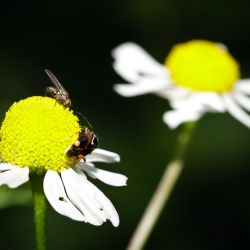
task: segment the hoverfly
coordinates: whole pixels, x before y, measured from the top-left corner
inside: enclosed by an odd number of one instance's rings
[[[73,143],[66,151],[66,155],[69,157],[73,157],[76,159],[85,161],[85,156],[89,154],[98,147],[98,139],[96,135],[86,127],[83,129],[84,133],[80,134],[78,140]]]
[[[56,99],[57,102],[61,104],[65,107],[66,107],[70,108],[72,104],[71,100],[67,91],[65,90],[56,77],[49,69],[45,69],[45,73],[47,74],[51,81],[54,85],[46,88],[46,94],[49,93],[52,97]]]

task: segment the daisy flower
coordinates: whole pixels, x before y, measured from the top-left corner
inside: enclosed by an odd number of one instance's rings
[[[44,193],[52,207],[59,213],[74,220],[89,223],[95,225],[100,225],[108,219],[115,227],[119,225],[119,217],[116,210],[108,198],[93,184],[88,180],[87,176],[113,186],[122,186],[126,185],[127,178],[123,175],[103,170],[95,167],[93,162],[103,162],[108,163],[115,162],[119,162],[120,158],[118,154],[101,149],[96,149],[90,154],[86,156],[85,161],[67,157],[66,150],[77,140],[82,129],[77,116],[72,111],[59,104],[53,98],[35,96],[14,103],[7,112],[0,131],[0,156],[1,160],[0,167],[0,185],[6,185],[11,188],[15,188],[28,181],[32,175],[44,175],[43,185]]]
[[[247,111],[250,111],[250,79],[240,79],[240,72],[239,65],[223,44],[202,40],[193,40],[188,42],[175,45],[169,53],[164,63],[162,64],[153,59],[150,55],[139,46],[133,43],[126,43],[119,46],[113,50],[112,54],[114,58],[114,68],[118,74],[131,84],[118,84],[114,86],[115,91],[125,97],[130,97],[149,93],[153,93],[169,100],[172,110],[164,113],[163,120],[169,127],[174,128],[184,122],[199,120],[206,112],[224,112],[228,111],[233,117],[248,127],[250,127],[250,118]]]

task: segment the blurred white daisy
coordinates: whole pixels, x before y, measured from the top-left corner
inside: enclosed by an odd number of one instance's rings
[[[228,111],[232,116],[250,128],[250,117],[247,111],[250,111],[250,79],[246,79],[240,80],[240,73],[239,66],[235,59],[230,55],[227,49],[223,44],[202,40],[193,40],[185,43],[175,45],[167,57],[164,64],[160,64],[139,46],[133,43],[124,43],[113,50],[112,54],[114,58],[114,68],[118,74],[131,84],[116,84],[114,88],[116,92],[125,97],[130,97],[148,93],[152,93],[168,99],[173,110],[165,112],[163,116],[163,120],[169,127],[174,128],[184,122],[193,121],[198,120],[205,112],[224,112]]]
[[[87,178],[87,176],[96,179],[113,186],[122,186],[126,185],[127,177],[123,175],[103,170],[95,167],[93,162],[104,162],[106,163],[119,162],[120,158],[118,154],[100,149],[96,149],[90,154],[85,157],[85,160],[69,159],[64,151],[77,140],[81,127],[77,117],[67,108],[65,108],[61,105],[55,105],[55,100],[47,97],[31,97],[13,104],[7,113],[0,130],[0,156],[2,161],[0,164],[0,185],[6,185],[11,188],[15,188],[28,181],[31,174],[45,174],[43,184],[44,192],[50,204],[57,212],[74,220],[86,222],[95,225],[100,225],[108,219],[115,227],[119,225],[119,217],[116,210],[108,198],[93,184]]]

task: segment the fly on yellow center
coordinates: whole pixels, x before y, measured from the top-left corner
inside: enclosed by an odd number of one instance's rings
[[[193,40],[191,41],[174,46],[166,59],[165,64],[169,70],[173,80],[177,85],[197,91],[227,92],[231,90],[234,84],[240,77],[240,72],[238,63],[236,61],[229,53],[224,46],[217,43],[201,40]]]
[[[14,103],[7,112],[0,131],[0,158],[5,162],[22,167],[38,168],[42,170],[46,170],[51,169],[59,172],[66,167],[72,166],[76,163],[74,159],[69,159],[65,153],[66,149],[77,140],[81,129],[79,122],[78,117],[74,115],[72,111],[59,104],[52,98],[46,97],[34,96]]]

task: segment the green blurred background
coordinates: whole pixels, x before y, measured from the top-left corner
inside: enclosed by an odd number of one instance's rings
[[[163,112],[169,108],[167,102],[153,95],[149,95],[128,99],[118,96],[112,89],[114,83],[122,81],[112,69],[111,49],[123,42],[134,41],[143,47],[158,60],[162,62],[173,44],[195,38],[207,39],[225,43],[241,65],[242,77],[250,77],[250,1],[202,0],[148,0],[72,1],[53,1],[8,2],[6,6],[1,8],[0,59],[0,91],[1,121],[5,112],[14,101],[34,95],[44,95],[45,89],[50,83],[44,72],[45,67],[51,69],[69,92],[73,101],[74,108],[88,117],[100,139],[100,147],[119,153],[122,159],[121,163],[110,165],[100,164],[105,169],[122,173],[129,177],[128,186],[120,188],[110,187],[97,181],[94,182],[111,200],[119,212],[121,223],[118,228],[113,228],[109,222],[100,227],[73,221],[58,214],[50,206],[48,210],[48,241],[49,249],[124,249],[138,221],[160,178],[166,164],[171,158],[179,128],[172,132],[161,120]],[[194,250],[248,249],[250,237],[250,156],[250,130],[227,114],[207,114],[201,121],[190,147],[184,172],[145,249]],[[6,190],[1,189],[0,196],[0,249],[34,249],[33,222],[32,206],[24,206],[4,207]],[[30,186],[27,185],[13,192],[22,192]],[[12,202],[23,203],[14,195]]]

